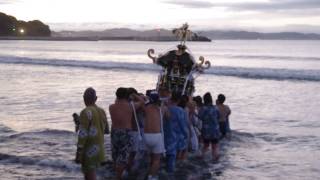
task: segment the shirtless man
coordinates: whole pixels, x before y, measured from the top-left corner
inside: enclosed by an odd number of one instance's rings
[[[167,108],[163,107],[160,106],[159,96],[157,92],[153,91],[148,94],[149,100],[150,101],[144,108],[145,115],[144,124],[144,132],[146,147],[149,152],[150,152],[151,156],[151,167],[150,167],[148,179],[156,179],[156,175],[158,171],[160,164],[160,160],[161,154],[165,152],[164,141],[164,139],[162,131],[162,123],[163,119],[168,117],[168,112]]]
[[[231,113],[229,106],[225,105],[224,104],[226,98],[225,97],[223,94],[219,94],[216,101],[216,104],[219,111],[220,116],[219,117],[219,123],[220,131],[222,135],[222,138],[226,136],[227,132],[228,134],[230,130],[229,123],[229,117]]]
[[[138,115],[139,111],[135,108],[136,117],[133,116],[132,125],[132,130],[130,133],[132,140],[132,146],[131,146],[129,158],[128,163],[127,172],[125,173],[129,173],[132,169],[131,168],[135,163],[136,165],[139,164],[135,162],[135,157],[139,149],[140,141],[142,136],[140,130],[141,132],[140,126],[139,127],[139,131],[137,125],[140,125],[139,122]],[[127,89],[128,100],[131,105],[133,110],[133,105],[135,102],[139,102],[139,99],[133,98],[134,94],[138,94],[137,90],[131,87]],[[140,110],[142,108],[138,109]],[[137,118],[137,119],[134,118],[138,117]]]
[[[130,133],[132,130],[133,111],[128,99],[127,89],[121,87],[117,89],[116,94],[117,99],[116,99],[115,103],[109,106],[109,110],[112,122],[111,134],[112,154],[112,158],[115,164],[116,173],[116,177],[118,180],[122,178],[123,171],[124,171],[128,163],[129,154],[132,143],[132,139]],[[140,102],[134,104],[135,108],[140,108],[143,104],[143,99],[136,95],[132,95],[136,97],[134,98],[140,99]]]

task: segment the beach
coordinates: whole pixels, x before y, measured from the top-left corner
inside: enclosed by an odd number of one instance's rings
[[[209,90],[215,98],[219,93],[224,93],[227,98],[226,103],[233,109],[230,119],[233,132],[231,140],[223,141],[220,161],[216,164],[206,161],[200,162],[190,158],[186,165],[182,166],[183,172],[180,176],[186,179],[200,177],[204,179],[316,179],[320,177],[320,110],[320,53],[318,49],[320,41],[238,41],[191,42],[187,44],[196,59],[202,56],[211,61],[212,67],[196,79],[196,95],[202,95]],[[80,166],[74,163],[76,136],[71,114],[75,112],[79,113],[84,106],[82,95],[87,86],[97,89],[98,105],[104,108],[110,121],[108,107],[115,99],[115,89],[121,86],[134,87],[140,92],[155,88],[160,68],[152,63],[145,53],[151,47],[158,54],[174,48],[178,42],[110,41],[79,41],[75,42],[61,41],[0,41],[0,143],[0,167],[1,179],[78,179],[82,177]],[[113,176],[109,169],[103,168],[98,173],[100,178]],[[107,160],[110,160],[110,143],[106,134]]]

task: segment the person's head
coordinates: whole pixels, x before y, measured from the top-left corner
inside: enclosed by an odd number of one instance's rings
[[[193,101],[197,103],[195,104],[199,107],[203,106],[202,96],[201,98],[201,96],[197,96],[193,98]]]
[[[137,90],[135,88],[131,87],[126,89],[128,90],[127,91],[128,95],[134,94],[138,94]]]
[[[121,87],[117,89],[116,94],[117,99],[120,100],[128,99],[128,97],[127,88]]]
[[[188,100],[188,96],[186,95],[182,95],[180,99],[180,101],[178,105],[179,106],[183,108],[185,108],[187,106]]]
[[[149,96],[150,94],[153,90],[146,90],[146,96]]]
[[[148,95],[147,95],[149,99],[149,103],[152,104],[159,104],[160,102],[159,95],[157,91],[156,90],[153,90],[149,91]]]
[[[208,93],[205,93],[203,97],[204,103],[204,105],[212,105],[213,103],[212,97],[210,93],[211,92],[206,92]]]
[[[86,89],[83,95],[84,102],[86,106],[94,105],[97,99],[96,92],[92,87],[90,87]]]
[[[130,96],[133,94],[138,94],[137,90],[135,88],[131,87],[129,88],[127,88],[127,96],[129,100],[133,100],[129,98],[131,97]]]
[[[217,97],[217,103],[222,104],[224,103],[226,98],[225,97],[223,94],[219,94]]]
[[[159,90],[159,96],[162,97],[170,97],[170,90],[168,88],[164,87],[160,87]]]
[[[181,94],[178,92],[172,92],[171,98],[171,102],[176,103],[178,104],[181,98]]]

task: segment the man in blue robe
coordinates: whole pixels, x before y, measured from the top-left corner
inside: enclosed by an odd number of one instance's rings
[[[170,116],[169,119],[164,121],[164,136],[166,152],[166,158],[167,172],[169,173],[173,173],[175,169],[177,150],[178,152],[179,141],[183,140],[183,141],[187,140],[188,136],[188,130],[186,118],[186,113],[182,108],[177,105],[179,102],[180,97],[178,93],[173,93],[168,108]]]

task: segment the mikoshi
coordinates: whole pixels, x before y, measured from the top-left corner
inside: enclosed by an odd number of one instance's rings
[[[195,79],[202,73],[206,70],[210,68],[211,64],[209,61],[205,61],[204,57],[202,56],[199,57],[199,63],[196,63],[194,57],[191,52],[186,45],[186,41],[196,34],[188,29],[189,28],[188,24],[183,24],[183,26],[175,29],[171,32],[176,35],[180,42],[174,50],[169,51],[164,54],[157,57],[152,55],[155,53],[154,49],[148,49],[148,57],[152,59],[153,63],[161,66],[162,68],[159,74],[156,90],[162,89],[166,89],[172,92],[180,93],[181,95],[185,95],[192,96],[195,90]]]

